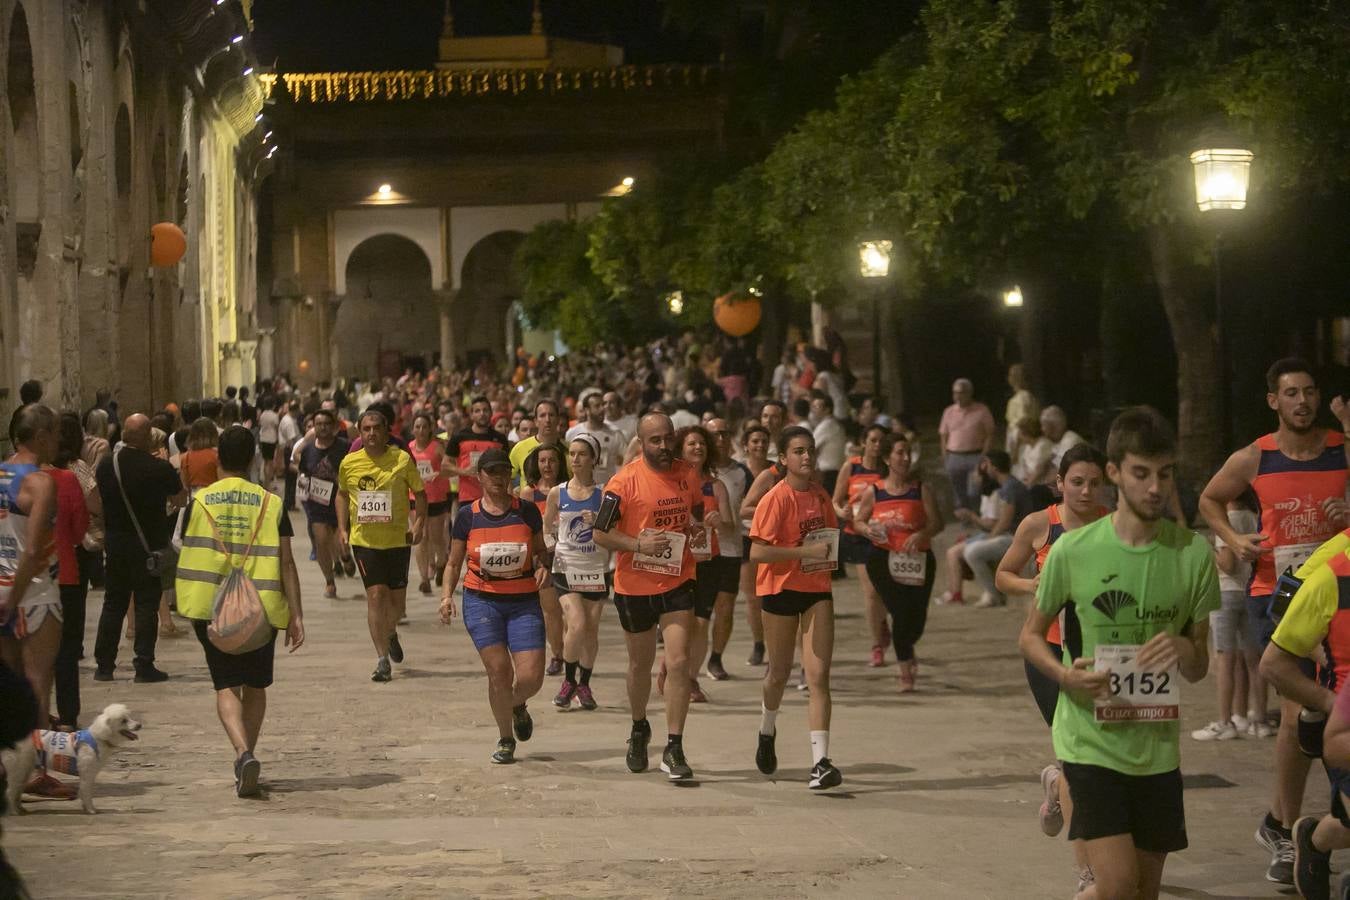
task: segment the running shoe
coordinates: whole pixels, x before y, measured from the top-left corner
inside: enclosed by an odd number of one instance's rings
[[[1276,848],[1273,852],[1272,858],[1266,874],[1266,879],[1273,883],[1289,885],[1294,885],[1294,872],[1296,852],[1293,841],[1288,838],[1281,837]]]
[[[641,722],[634,722],[628,742],[628,749],[626,759],[627,766],[630,772],[637,773],[644,772],[648,767],[648,746],[651,736],[650,726],[645,720]]]
[[[324,596],[327,599],[336,599],[338,595],[336,586],[333,582],[329,582],[325,585]]]
[[[419,585],[419,594],[430,596],[432,592],[431,585],[429,580],[422,580]]]
[[[495,764],[511,764],[515,762],[515,757],[516,741],[511,738],[500,738],[494,751],[491,756],[491,761]]]
[[[690,698],[690,702],[695,703],[708,703],[708,698],[699,685],[695,678],[691,683]]]
[[[1006,598],[993,592],[985,591],[974,605],[974,607],[984,609],[1002,607],[1006,605]]]
[[[842,774],[832,763],[828,758],[823,758],[811,769],[808,786],[812,790],[823,790],[839,786],[842,782]]]
[[[556,696],[553,700],[553,704],[560,709],[565,710],[569,708],[573,699],[577,692],[577,686],[571,682],[564,680],[561,685]]]
[[[1247,733],[1251,725],[1251,720],[1239,714],[1235,713],[1230,718],[1231,722],[1240,735]]]
[[[881,667],[885,665],[884,654],[884,648],[880,645],[874,645],[871,650],[871,654],[869,663],[869,667]]]
[[[533,721],[524,703],[512,709],[513,730],[517,740],[524,742],[529,741],[533,732]]]
[[[1272,853],[1276,852],[1281,840],[1290,840],[1293,836],[1281,828],[1270,824],[1267,817],[1262,817],[1255,835],[1256,843]]]
[[[747,661],[747,665],[752,666],[761,666],[765,664],[765,645],[761,642],[755,642],[752,647],[752,651]]]
[[[1041,772],[1040,779],[1045,798],[1039,808],[1039,821],[1042,832],[1051,837],[1058,836],[1064,825],[1063,814],[1059,797],[1059,783],[1061,773],[1057,765],[1052,764],[1045,767]]]
[[[255,796],[259,793],[258,783],[261,769],[259,762],[250,751],[245,751],[236,761],[235,765],[236,777],[236,795],[241,798]]]
[[[1330,900],[1330,852],[1317,851],[1311,839],[1318,823],[1317,817],[1307,816],[1298,820],[1292,828],[1295,851],[1294,874],[1294,885],[1300,897],[1306,900]]]
[[[399,639],[397,632],[394,632],[389,639],[389,659],[395,663],[402,663],[404,660],[404,652]]]
[[[550,659],[544,674],[549,677],[554,677],[560,674],[563,670],[564,666],[564,661],[559,657],[555,656]]]
[[[1191,737],[1196,740],[1204,742],[1215,741],[1226,741],[1238,738],[1240,733],[1233,722],[1212,721],[1203,728],[1191,732]]]
[[[1249,718],[1248,727],[1245,732],[1246,736],[1260,738],[1268,738],[1277,734],[1278,729],[1262,718]]]
[[[719,658],[714,660],[710,660],[706,668],[708,674],[713,680],[722,681],[728,680],[730,676]]]
[[[585,684],[577,684],[575,695],[582,710],[592,711],[598,708],[598,704],[594,697],[589,685]]]
[[[945,591],[937,600],[938,605],[964,605],[964,601],[961,591]]]
[[[777,734],[769,735],[758,733],[758,745],[755,757],[756,766],[763,775],[771,775],[776,771],[777,763],[775,744]]]
[[[667,774],[670,781],[684,781],[692,779],[694,774],[692,769],[687,763],[683,752],[682,745],[668,745],[665,749],[660,767],[661,771]]]
[[[372,682],[389,682],[392,678],[390,661],[386,658],[380,658],[374,671],[371,676]]]

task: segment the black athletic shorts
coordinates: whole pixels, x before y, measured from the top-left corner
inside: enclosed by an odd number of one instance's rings
[[[1137,850],[1158,853],[1168,853],[1183,850],[1188,846],[1184,813],[1182,778],[1179,769],[1155,775],[1133,776],[1095,765],[1064,762],[1061,767],[1069,785],[1074,808],[1069,834],[1069,840],[1091,840],[1125,834],[1130,834]]]
[[[693,610],[695,603],[694,581],[690,580],[665,593],[656,595],[627,595],[616,593],[614,599],[621,626],[625,632],[637,634],[649,631],[658,624],[662,615],[670,613]]]
[[[214,689],[218,691],[245,686],[257,689],[265,689],[273,683],[274,657],[276,634],[274,629],[272,638],[266,645],[244,654],[228,654],[215,647],[208,638],[207,629],[209,622],[201,620],[192,620],[194,631],[205,652],[205,658]]]
[[[1030,662],[1024,660],[1024,667],[1028,684],[1036,704],[1047,726],[1052,726],[1059,696],[1059,684],[1046,676]],[[1049,644],[1057,659],[1062,658],[1062,646],[1054,644]]]
[[[609,592],[613,585],[613,572],[605,572],[606,591],[574,591],[569,587],[564,573],[554,572],[551,575],[553,584],[560,596],[564,594],[576,594],[587,600],[597,601],[603,601],[608,598]]]
[[[378,549],[361,546],[353,546],[352,551],[365,587],[386,586],[392,590],[398,590],[407,588],[411,548],[407,546],[398,548]]]
[[[451,507],[451,502],[448,498],[447,500],[436,502],[429,502],[427,505],[427,514],[428,518],[448,514]]]
[[[832,594],[828,592],[802,592],[786,590],[774,595],[760,596],[762,612],[782,616],[798,616],[806,612],[816,603],[824,601],[832,601]]]
[[[1347,810],[1344,798],[1350,794],[1350,771],[1327,766],[1326,771],[1330,783],[1331,797],[1330,812],[1344,826],[1350,829],[1350,814]]]
[[[740,558],[719,555],[697,563],[695,589],[695,612],[698,619],[712,619],[717,593],[735,594],[739,590]]]

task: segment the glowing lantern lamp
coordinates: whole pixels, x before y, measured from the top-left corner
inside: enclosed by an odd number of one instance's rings
[[[714,321],[727,334],[734,337],[744,336],[753,331],[759,324],[762,312],[761,301],[755,297],[743,297],[731,292],[718,297],[715,302],[713,312]]]
[[[1197,206],[1202,211],[1225,209],[1234,210],[1244,209],[1246,205],[1250,168],[1254,153],[1244,149],[1201,149],[1192,153],[1190,159],[1193,165]]]
[[[151,262],[153,266],[162,268],[176,265],[184,256],[186,249],[186,239],[184,233],[176,224],[169,222],[160,222],[151,227]]]

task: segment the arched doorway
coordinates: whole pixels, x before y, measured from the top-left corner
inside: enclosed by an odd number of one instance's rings
[[[508,352],[521,342],[520,322],[514,306],[520,295],[520,281],[515,268],[515,254],[524,236],[518,231],[499,231],[482,238],[469,251],[462,266],[460,291],[454,304],[452,315],[454,332],[458,338],[459,352],[471,364],[486,356],[500,364]]]
[[[430,260],[416,242],[397,234],[380,234],[362,241],[349,256],[345,272],[347,292],[338,310],[332,339],[337,361],[336,375],[364,379],[398,374],[409,365],[424,370],[432,364],[439,342],[439,315],[432,287]]]

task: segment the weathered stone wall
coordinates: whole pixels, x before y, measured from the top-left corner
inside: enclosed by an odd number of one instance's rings
[[[0,0],[0,305],[0,419],[7,420],[22,382],[33,377],[44,383],[47,403],[68,408],[85,408],[102,387],[118,392],[122,411],[157,408],[170,401],[220,392],[226,383],[250,383],[256,376],[256,190],[262,143],[248,102],[261,109],[261,92],[254,86],[239,87],[246,55],[188,48],[173,29],[184,27],[161,9],[212,17],[201,31],[222,45],[242,23],[240,10],[204,0],[131,5],[108,0]],[[187,235],[187,253],[177,267],[150,268],[149,226],[162,220],[177,223]],[[218,98],[223,90],[235,91],[232,117]]]

